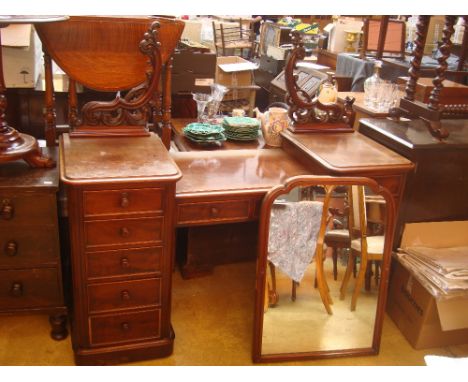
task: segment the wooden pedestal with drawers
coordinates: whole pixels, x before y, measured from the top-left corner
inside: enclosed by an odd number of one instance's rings
[[[0,164],[0,314],[37,313],[49,314],[52,328],[51,336],[58,341],[67,337],[66,318],[67,311],[64,303],[58,229],[57,205],[58,169],[31,169],[23,160]],[[43,153],[50,156],[55,156],[55,149],[51,148]]]
[[[61,179],[67,187],[72,264],[74,311],[72,319],[72,337],[76,363],[81,365],[119,363],[166,356],[172,353],[174,335],[170,322],[171,273],[173,260],[175,183],[182,175],[157,136],[125,138],[70,138],[66,133],[60,140]]]

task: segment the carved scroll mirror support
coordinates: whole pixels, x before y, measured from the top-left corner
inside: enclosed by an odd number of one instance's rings
[[[352,107],[355,99],[347,97],[343,106],[334,101],[325,104],[321,102],[318,96],[311,96],[301,88],[297,81],[297,76],[293,73],[297,67],[297,63],[305,58],[305,50],[300,32],[294,31],[291,34],[294,48],[289,57],[285,69],[285,78],[287,91],[286,100],[289,107],[289,116],[292,122],[289,129],[294,133],[333,132],[353,132],[352,126],[354,121],[355,114]]]
[[[286,361],[330,357],[377,354],[379,350],[386,299],[395,215],[395,205],[391,193],[371,179],[354,177],[296,176],[270,190],[265,197],[261,207],[257,268],[253,355],[254,362]],[[336,230],[334,224],[340,218],[343,226],[341,234],[348,234],[348,243],[342,246],[335,261],[331,249],[334,244]]]

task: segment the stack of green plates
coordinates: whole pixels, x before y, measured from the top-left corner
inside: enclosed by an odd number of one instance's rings
[[[231,140],[245,141],[249,141],[254,140],[258,138],[258,132],[260,127],[260,123],[257,119],[253,118],[245,117],[225,117],[223,121],[223,125],[225,132],[226,137]]]
[[[190,140],[197,143],[202,144],[218,144],[225,141],[227,139],[223,133],[225,129],[219,125],[213,125],[206,123],[192,123],[188,125],[183,129],[184,135]]]

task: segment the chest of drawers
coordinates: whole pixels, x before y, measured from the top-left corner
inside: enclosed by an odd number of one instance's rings
[[[172,160],[158,137],[110,138],[70,138],[64,134],[60,143],[61,180],[66,184],[69,215],[73,288],[72,340],[77,364],[111,364],[166,356],[172,353],[174,334],[170,323],[171,277],[173,258],[175,191],[175,183],[181,176],[179,169]]]
[[[57,205],[58,169],[33,169],[21,161],[0,164],[0,314],[35,313],[49,313],[52,327],[51,336],[57,340],[67,337],[66,320],[66,308],[64,302],[58,228]],[[48,156],[56,156],[55,147],[47,150]]]

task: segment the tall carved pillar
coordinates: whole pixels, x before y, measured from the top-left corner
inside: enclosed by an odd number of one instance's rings
[[[419,16],[418,21],[416,27],[417,28],[416,33],[415,48],[413,53],[414,55],[412,59],[410,64],[410,68],[408,73],[410,78],[407,83],[406,89],[406,94],[404,98],[410,101],[415,101],[415,94],[416,84],[420,74],[419,73],[421,65],[422,58],[424,54],[424,48],[430,20],[430,16]]]
[[[443,31],[442,44],[439,49],[441,53],[441,55],[438,59],[439,64],[436,70],[436,76],[433,80],[433,84],[434,86],[432,90],[429,98],[428,107],[433,110],[439,110],[439,98],[441,90],[443,86],[443,82],[445,79],[445,73],[448,67],[447,60],[450,54],[452,43],[450,39],[454,31],[454,24],[457,16],[445,16],[445,25]]]
[[[43,50],[44,58],[45,89],[45,107],[44,111],[45,131],[46,144],[48,147],[56,145],[56,118],[55,101],[53,80],[52,65],[52,61],[50,56],[45,49]]]

